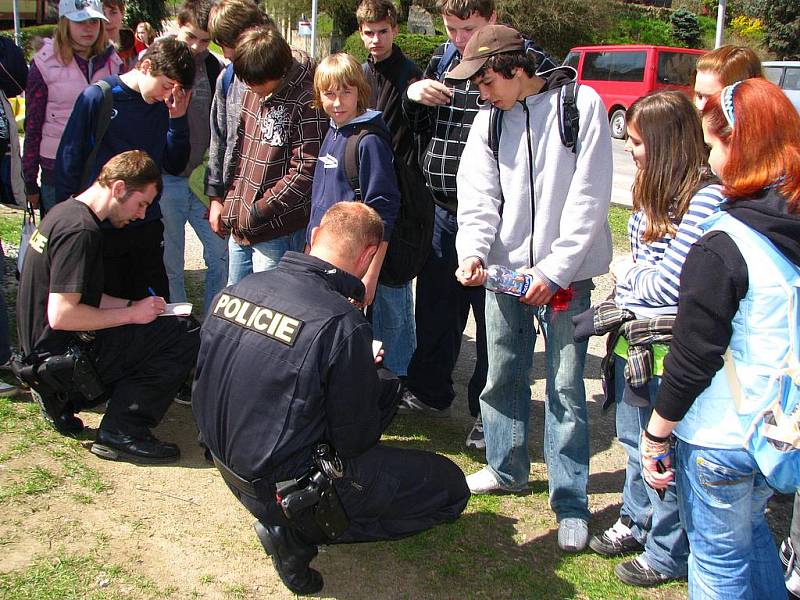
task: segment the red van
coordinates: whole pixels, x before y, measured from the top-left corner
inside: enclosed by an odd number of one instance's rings
[[[648,45],[608,45],[604,46],[584,46],[571,49],[563,64],[575,68],[578,74],[578,82],[594,88],[603,100],[608,113],[612,136],[620,140],[626,135],[625,116],[627,109],[636,99],[653,91],[668,89],[680,89],[691,95],[691,85],[697,59],[706,50]]]

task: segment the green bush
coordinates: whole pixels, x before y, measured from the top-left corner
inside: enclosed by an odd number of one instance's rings
[[[396,43],[411,60],[412,60],[424,71],[435,49],[441,44],[447,41],[447,35],[439,35],[429,36],[417,34],[405,34],[397,36]]]
[[[498,21],[510,25],[542,47],[558,60],[564,57],[573,46],[596,43],[607,29],[611,20],[612,4],[609,0],[537,0],[534,8],[529,0],[502,0],[497,4]]]
[[[25,53],[26,59],[30,63],[35,52],[31,44],[35,38],[47,38],[52,37],[56,24],[44,24],[20,28],[20,46]],[[0,31],[0,35],[14,39],[14,29]]]
[[[435,49],[447,40],[447,36],[429,36],[418,34],[413,34],[401,33],[397,37],[395,42],[412,61],[413,61],[424,71]],[[342,50],[352,55],[362,62],[367,59],[367,51],[357,31],[348,37],[344,45]]]
[[[602,42],[610,44],[649,44],[670,46],[675,45],[670,25],[660,19],[645,17],[630,16],[621,18]]]
[[[342,48],[342,51],[346,52],[357,58],[360,62],[364,62],[367,58],[368,53],[361,39],[359,32],[357,30],[347,38]]]

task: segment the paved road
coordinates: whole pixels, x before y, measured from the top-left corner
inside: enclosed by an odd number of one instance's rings
[[[636,170],[635,166],[629,154],[624,151],[624,141],[612,139],[612,150],[614,166],[612,195],[611,200],[613,204],[631,206],[632,202],[631,197],[631,188],[634,178]]]

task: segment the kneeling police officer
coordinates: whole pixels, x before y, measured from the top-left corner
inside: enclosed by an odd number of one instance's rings
[[[258,519],[255,530],[284,584],[297,595],[315,593],[323,588],[322,576],[308,566],[321,544],[398,539],[459,517],[470,495],[462,471],[450,460],[432,453],[382,446],[378,441],[397,410],[402,385],[390,371],[377,366],[372,347],[372,328],[352,302],[363,300],[364,287],[361,281],[382,238],[382,222],[376,211],[361,203],[343,202],[331,207],[311,236],[310,255],[287,251],[276,269],[251,275],[217,295],[203,327],[193,395],[193,408],[202,438],[234,496]]]
[[[108,160],[93,185],[76,197],[63,201],[50,210],[30,238],[21,274],[17,306],[18,335],[22,353],[11,365],[18,377],[30,385],[46,419],[62,434],[77,434],[83,430],[83,423],[76,415],[81,409],[109,401],[91,451],[102,458],[147,463],[165,463],[177,460],[180,454],[177,445],[160,441],[150,432],[160,421],[193,364],[199,344],[199,328],[195,320],[176,317],[156,319],[165,309],[165,299],[153,296],[135,302],[103,294],[103,265],[101,221],[106,219],[118,229],[137,219],[141,219],[161,188],[161,172],[146,152],[129,150]]]

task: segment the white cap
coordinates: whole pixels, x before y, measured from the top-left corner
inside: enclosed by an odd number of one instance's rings
[[[59,17],[65,17],[74,22],[82,22],[91,19],[101,19],[106,22],[108,21],[103,12],[101,0],[59,0]]]

